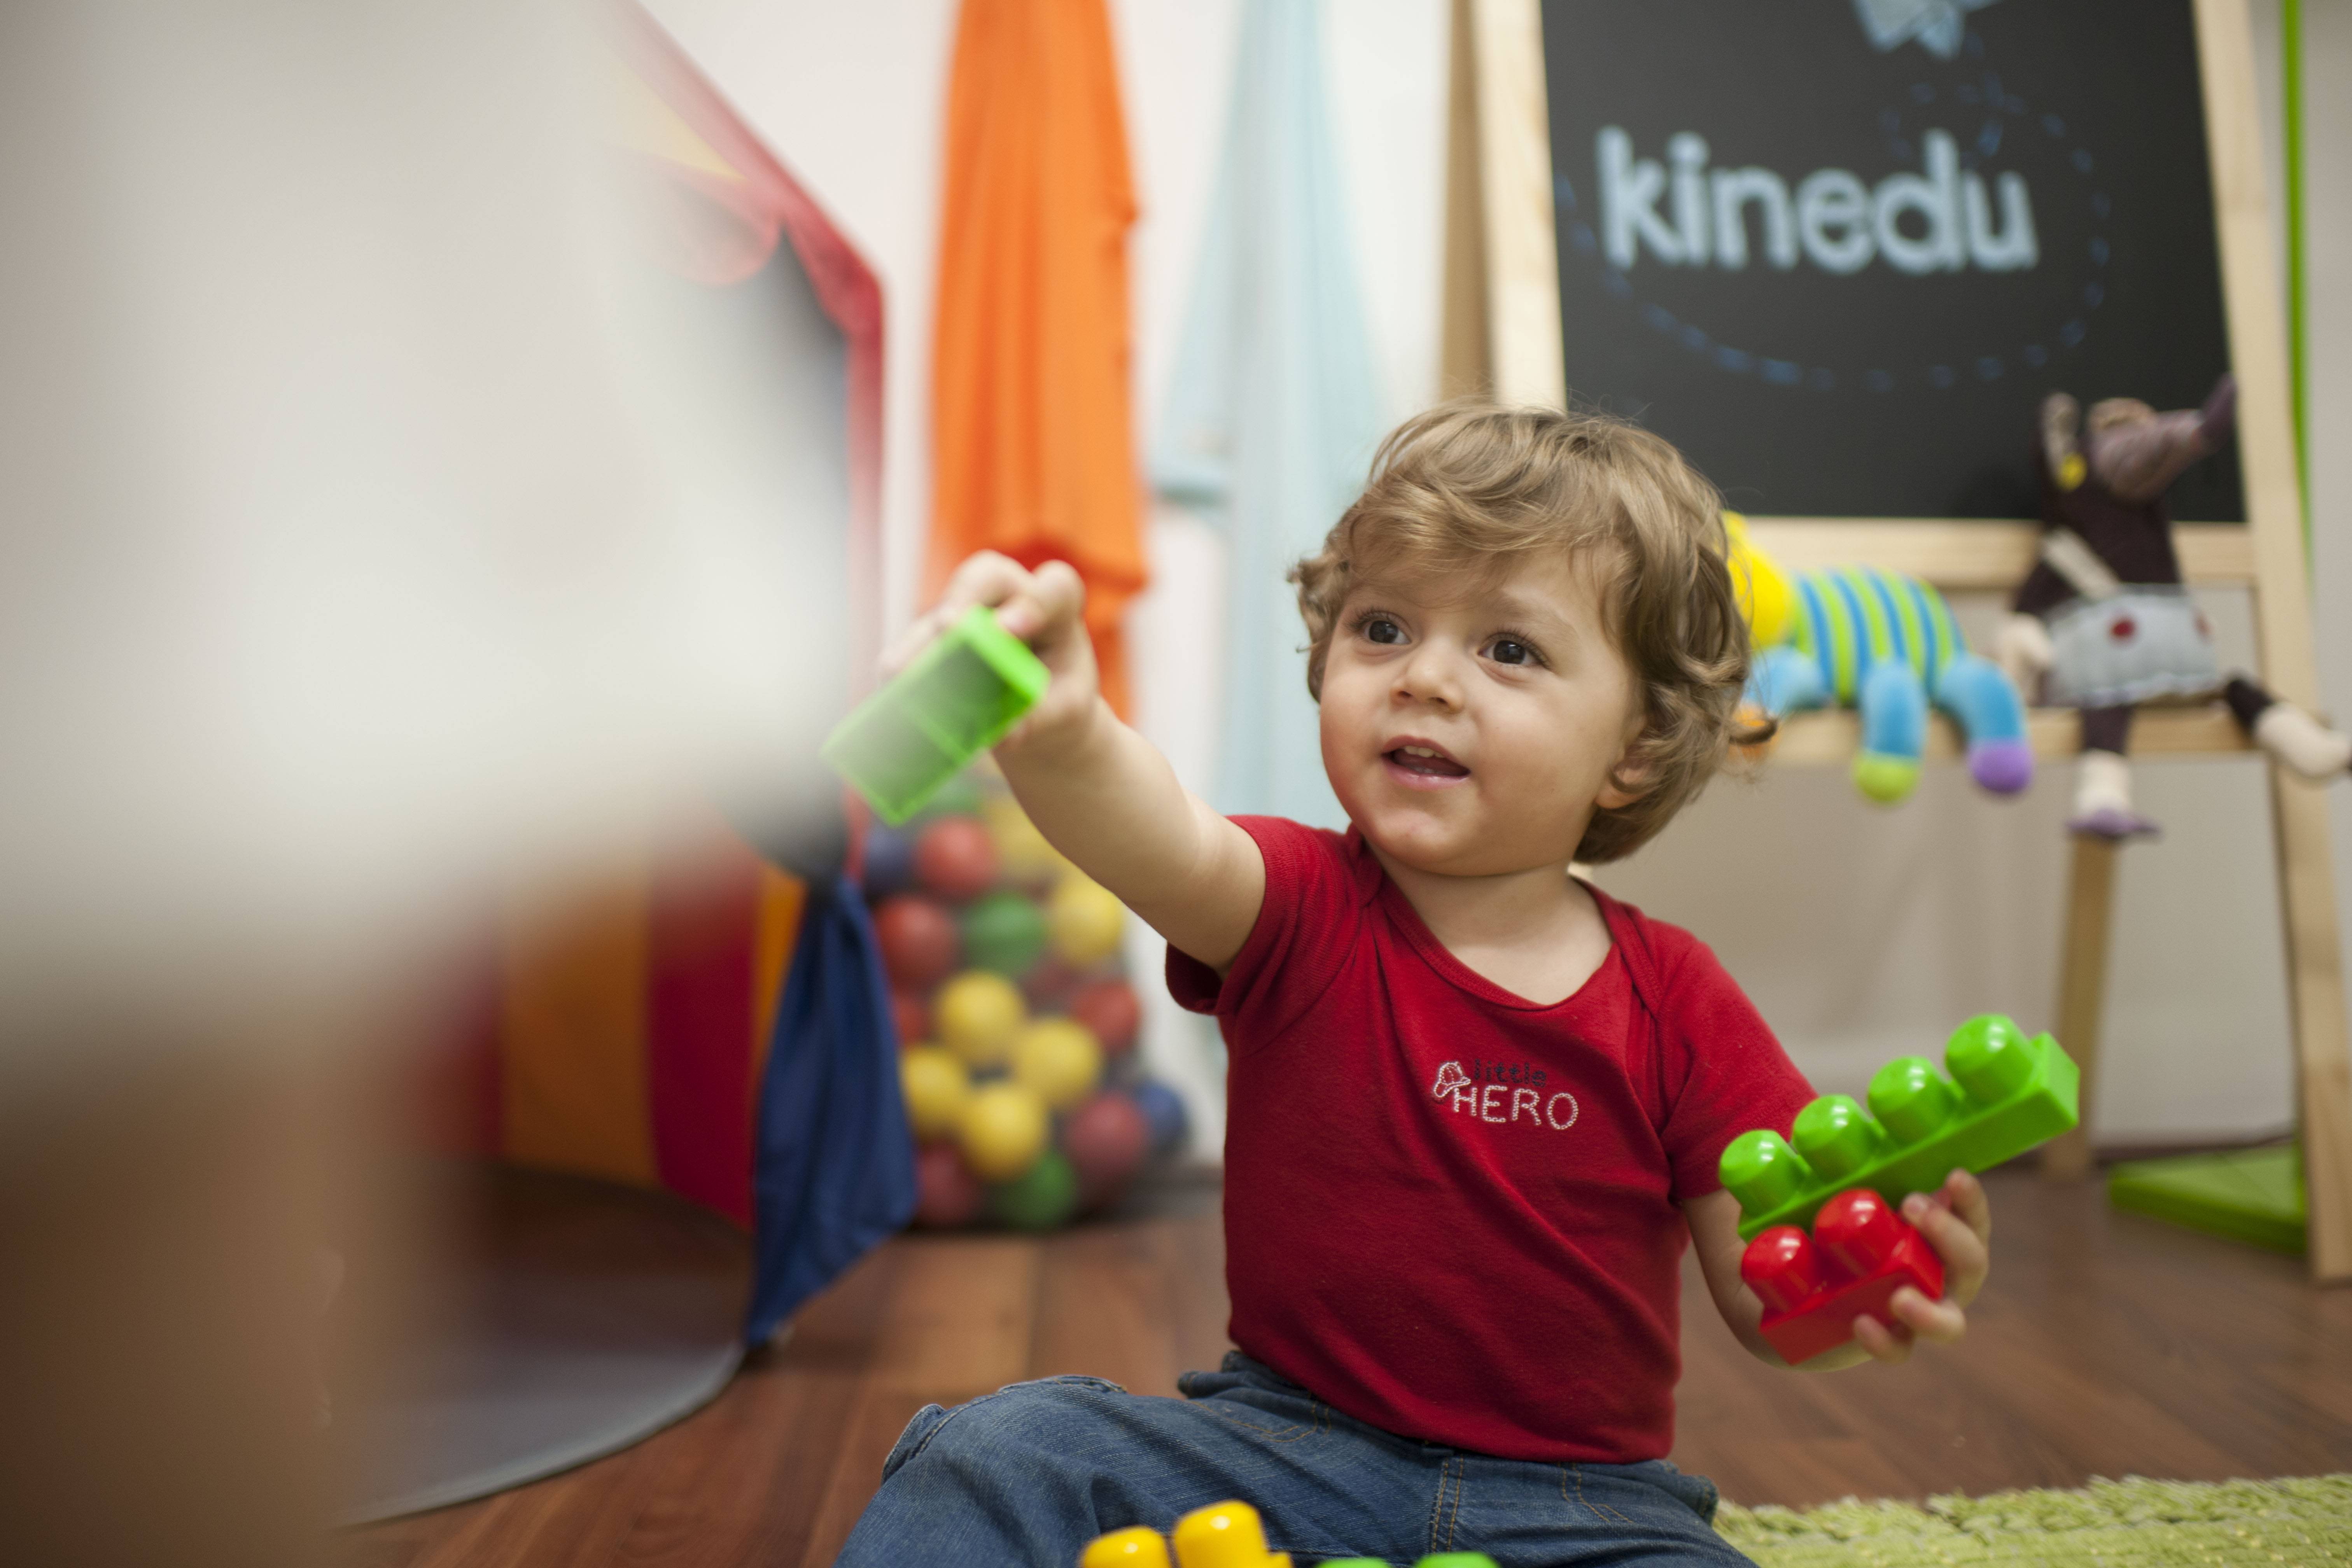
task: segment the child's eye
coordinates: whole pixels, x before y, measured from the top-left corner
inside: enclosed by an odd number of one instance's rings
[[[1527,665],[1537,662],[1534,651],[1524,643],[1509,638],[1502,638],[1490,645],[1490,654],[1497,662],[1508,665]]]
[[[1374,616],[1367,618],[1360,626],[1361,634],[1369,640],[1377,644],[1394,644],[1402,642],[1403,635],[1401,626],[1388,617]]]

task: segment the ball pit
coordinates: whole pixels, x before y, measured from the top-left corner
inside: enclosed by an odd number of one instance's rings
[[[867,825],[862,862],[900,1041],[900,1082],[917,1151],[917,1224],[943,1229],[979,1224],[1045,1231],[1115,1203],[1142,1169],[1182,1143],[1183,1106],[1171,1090],[1144,1076],[1136,1047],[1143,1011],[1118,958],[1126,915],[1117,899],[1055,853],[987,764],[955,780],[906,828]]]

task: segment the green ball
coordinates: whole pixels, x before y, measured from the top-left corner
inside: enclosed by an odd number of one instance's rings
[[[1076,1209],[1078,1194],[1076,1173],[1066,1156],[1057,1151],[1048,1150],[1021,1176],[992,1189],[988,1197],[991,1213],[1002,1223],[1022,1229],[1043,1232],[1063,1225]]]
[[[1049,934],[1045,912],[1034,900],[1017,891],[1000,891],[984,896],[965,910],[961,921],[966,963],[1014,978],[1025,973],[1044,951]]]

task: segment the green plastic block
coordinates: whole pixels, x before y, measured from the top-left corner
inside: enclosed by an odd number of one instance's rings
[[[2112,1205],[2284,1253],[2300,1256],[2307,1247],[2307,1199],[2299,1148],[2285,1146],[2119,1163],[2108,1173],[2107,1189]]]
[[[1979,1172],[2013,1157],[2076,1125],[2079,1074],[2076,1065],[2047,1033],[2029,1038],[2006,1016],[1985,1014],[1955,1030],[1944,1054],[1948,1078],[1925,1058],[1901,1058],[1881,1068],[1868,1087],[1868,1110],[1843,1094],[1822,1097],[1801,1110],[1788,1138],[1768,1129],[1745,1132],[1726,1149],[1718,1167],[1722,1181],[1742,1205],[1741,1236],[1745,1240],[1777,1224],[1807,1227],[1821,1205],[1839,1192],[1867,1186],[1896,1205],[1909,1193],[1936,1191],[1955,1166]]]
[[[975,605],[950,626],[885,687],[871,696],[839,724],[820,749],[824,759],[855,786],[885,821],[894,826],[906,822],[978,755],[995,743],[1044,695],[1049,673],[1026,646],[1003,630],[991,609]]]

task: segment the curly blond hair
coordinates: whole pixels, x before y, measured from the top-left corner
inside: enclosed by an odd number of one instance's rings
[[[1364,490],[1333,527],[1319,552],[1298,562],[1290,574],[1309,634],[1307,688],[1318,699],[1335,624],[1355,578],[1392,569],[1500,574],[1531,555],[1564,552],[1599,574],[1605,623],[1641,686],[1644,721],[1615,782],[1638,796],[1623,806],[1597,810],[1575,854],[1586,864],[1621,859],[1654,836],[1726,763],[1733,747],[1761,742],[1771,731],[1743,724],[1738,708],[1749,667],[1749,637],[1736,601],[1718,494],[1666,440],[1609,416],[1464,399],[1412,417],[1381,443]]]

